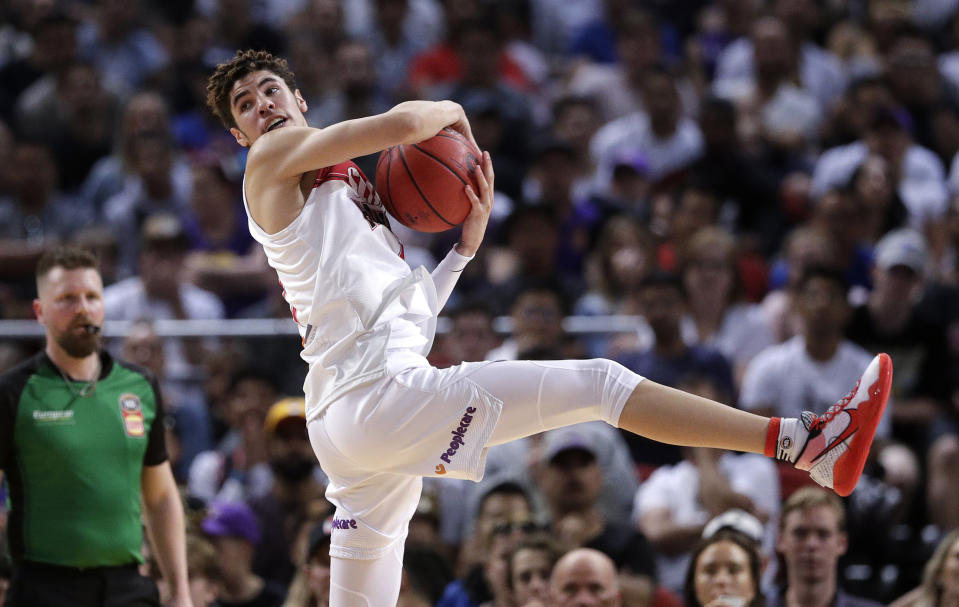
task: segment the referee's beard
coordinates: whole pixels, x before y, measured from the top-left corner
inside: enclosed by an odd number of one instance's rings
[[[101,333],[98,326],[94,332],[89,327],[95,326],[90,323],[82,323],[82,324],[71,326],[66,332],[50,335],[60,348],[66,352],[70,357],[80,359],[85,358],[94,353],[99,351],[101,343]]]

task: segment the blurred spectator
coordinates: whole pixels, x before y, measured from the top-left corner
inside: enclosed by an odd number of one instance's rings
[[[204,63],[209,66],[227,61],[235,54],[236,50],[249,48],[266,50],[276,55],[283,55],[286,49],[285,39],[279,31],[269,24],[257,20],[253,14],[251,0],[215,0],[212,4],[211,17],[215,18],[216,27],[213,39],[204,53]]]
[[[655,263],[652,248],[652,240],[640,223],[630,216],[612,216],[602,227],[586,263],[585,274],[589,290],[574,303],[574,314],[588,316],[630,314],[640,313],[635,306],[635,292]],[[598,357],[616,355],[609,351],[611,335],[598,333],[584,337],[589,355]]]
[[[555,288],[547,283],[540,284],[532,283],[522,290],[516,298],[511,309],[511,316],[513,324],[511,335],[501,345],[486,354],[486,360],[516,360],[535,352],[547,351],[554,353],[557,359],[564,358],[566,354],[578,355],[582,352],[578,343],[566,334],[562,326],[562,321],[565,315],[563,300]]]
[[[546,434],[542,452],[543,467],[539,474],[539,485],[551,516],[551,532],[566,548],[586,547],[598,550],[609,556],[614,562],[619,573],[636,584],[652,589],[656,584],[656,568],[653,551],[645,536],[626,522],[605,517],[596,505],[603,480],[603,471],[598,462],[596,445],[590,435],[573,426],[554,430]]]
[[[202,392],[197,386],[171,380],[167,376],[163,340],[156,333],[151,323],[147,321],[137,321],[128,329],[122,343],[122,356],[127,360],[149,369],[160,385],[164,399],[165,412],[172,420],[179,456],[171,459],[174,475],[178,482],[185,484],[189,468],[196,455],[212,447],[212,435],[210,418]]]
[[[913,128],[912,132],[918,144],[930,149],[936,149],[935,117],[937,109],[942,106],[954,111],[959,103],[959,89],[941,76],[937,64],[932,41],[923,35],[914,34],[900,36],[886,54],[886,75],[894,95],[908,112]],[[947,163],[952,160],[951,156],[942,160]]]
[[[942,538],[934,553],[926,564],[921,585],[890,604],[890,607],[945,607],[949,605],[955,605],[959,598],[959,528]]]
[[[151,76],[166,65],[168,61],[167,53],[157,39],[141,22],[142,3],[138,0],[97,0],[94,19],[82,23],[77,33],[78,46],[81,56],[93,62],[106,79],[109,85],[125,92],[135,89],[147,83]]]
[[[307,518],[312,501],[322,500],[326,484],[318,481],[325,476],[320,471],[307,434],[304,402],[302,398],[286,398],[273,404],[267,413],[263,425],[263,432],[266,437],[266,456],[272,475],[272,484],[269,493],[261,497],[252,497],[248,502],[256,514],[260,528],[272,530],[259,542],[253,561],[253,570],[269,582],[285,587],[289,585],[296,571],[289,552],[297,532]]]
[[[739,127],[736,108],[729,100],[711,95],[702,100],[699,121],[704,143],[703,155],[692,167],[690,172],[712,191],[718,200],[732,205],[736,226],[760,237],[763,244],[762,249],[767,252],[776,247],[784,220],[783,213],[778,207],[780,191],[780,175],[761,152],[744,146],[737,131]]]
[[[0,69],[0,120],[11,121],[14,117],[14,109],[18,97],[33,84],[48,74],[52,74],[70,64],[76,57],[76,36],[77,22],[64,12],[52,11],[35,23],[29,35],[31,40],[29,53],[4,63]]]
[[[788,49],[782,48],[789,54],[777,55],[782,69],[788,69],[788,75],[814,96],[825,111],[837,100],[845,85],[845,75],[838,60],[811,40],[803,38],[805,31],[795,28],[795,22],[785,31],[790,32]],[[713,85],[714,90],[732,89],[758,79],[761,62],[774,60],[761,54],[767,47],[757,48],[756,38],[744,36],[728,45],[718,57],[715,78]],[[805,2],[807,10],[815,10],[815,3]]]
[[[758,353],[773,342],[772,333],[763,320],[761,310],[756,304],[741,302],[746,276],[741,273],[735,239],[723,229],[711,226],[701,229],[692,236],[685,251],[680,251],[680,269],[689,315],[683,322],[683,335],[686,342],[713,347],[725,356],[733,367],[734,378],[739,381],[746,366]]]
[[[715,517],[733,508],[752,514],[762,523],[769,524],[757,539],[756,551],[763,549],[771,556],[773,552],[775,528],[780,502],[779,481],[775,465],[767,458],[752,454],[740,454],[705,448],[683,448],[683,462],[658,467],[637,491],[634,509],[634,519],[657,553],[657,568],[661,584],[681,593],[688,568],[696,565],[689,560],[708,522]],[[723,401],[724,397],[709,380],[694,380],[676,386],[698,395]]]
[[[621,53],[617,53],[616,42],[617,34],[624,21],[629,17],[629,3],[622,0],[604,0],[596,4],[602,5],[600,14],[576,28],[571,34],[567,54],[575,60],[581,59],[588,63],[607,64],[614,64],[621,60]],[[649,32],[657,35],[652,36],[654,44],[659,45],[658,34],[655,28]]]
[[[497,79],[518,90],[529,90],[530,83],[521,67],[499,48],[500,34],[495,28],[495,22],[490,20],[488,10],[480,0],[444,0],[444,9],[446,36],[444,40],[424,50],[413,58],[408,75],[408,84],[415,98],[432,98],[429,92],[434,86],[459,82],[470,66],[464,65],[464,57],[478,62],[472,67],[493,68]],[[497,48],[484,47],[479,51],[479,45],[494,41]],[[477,52],[486,52],[492,50],[492,56],[481,57]],[[480,36],[484,31],[486,40],[481,40]]]
[[[181,222],[174,215],[158,214],[145,219],[141,233],[140,274],[120,281],[106,288],[104,292],[104,303],[109,317],[116,320],[172,320],[176,319],[207,320],[224,318],[223,306],[216,296],[185,282],[184,267],[188,244]],[[202,359],[207,348],[212,348],[216,343],[215,339],[202,338],[168,338],[165,342],[166,374],[171,381],[198,381]]]
[[[186,540],[188,577],[190,585],[190,593],[194,607],[217,607],[215,602],[219,591],[220,575],[217,562],[219,557],[216,550],[211,543],[201,536],[189,533]]]
[[[520,541],[506,557],[506,565],[507,583],[512,595],[513,604],[519,607],[525,607],[537,601],[544,606],[550,604],[549,587],[551,574],[554,566],[561,555],[560,549],[548,535],[534,535]]]
[[[10,253],[19,257],[26,253],[25,249],[34,249],[68,239],[76,231],[93,223],[95,215],[92,207],[63,192],[59,186],[59,174],[51,151],[46,145],[24,142],[15,147],[11,160],[12,197],[0,197],[0,238],[15,241],[10,243]]]
[[[462,545],[459,562],[463,574],[447,586],[436,607],[475,607],[494,598],[494,580],[490,580],[487,574],[487,564],[505,554],[504,544],[511,546],[525,534],[535,531],[537,526],[533,518],[533,505],[529,494],[522,486],[514,482],[501,482],[486,491],[480,498],[473,533]],[[496,536],[507,536],[499,541]]]
[[[111,155],[101,158],[90,170],[82,186],[81,194],[85,201],[93,206],[99,214],[103,212],[106,201],[123,190],[128,179],[133,179],[137,175],[136,154],[140,139],[148,137],[170,138],[170,121],[168,104],[163,97],[153,92],[141,92],[131,97],[127,102],[118,125]],[[175,159],[173,171],[177,173],[180,181],[184,179],[186,167],[181,161]]]
[[[309,527],[305,557],[290,586],[283,607],[329,607],[329,587],[331,559],[329,553],[329,549],[332,527],[332,516],[325,520],[315,523]]]
[[[720,402],[733,402],[736,391],[730,363],[723,354],[709,346],[685,343],[681,330],[681,321],[687,309],[684,289],[678,275],[662,272],[655,272],[642,279],[634,296],[637,303],[636,312],[642,315],[648,325],[651,339],[642,339],[650,342],[639,349],[620,353],[615,357],[616,361],[646,378],[666,386],[677,387],[691,377],[707,378]],[[682,457],[680,447],[664,445],[630,433],[620,432],[630,448],[634,463],[647,471],[654,466],[678,463]]]
[[[889,163],[880,155],[870,154],[854,172],[847,187],[852,190],[852,196],[860,206],[865,226],[863,237],[866,242],[875,243],[885,234],[891,230],[904,227],[908,219],[908,212],[894,186],[894,177]]]
[[[871,276],[872,254],[871,247],[864,240],[869,222],[864,219],[864,208],[848,188],[828,190],[816,203],[810,223],[813,227],[823,231],[832,243],[835,254],[835,261],[830,264],[840,271],[851,288],[871,288]]]
[[[202,530],[211,540],[218,554],[217,562],[221,584],[217,589],[217,603],[222,607],[281,607],[285,596],[285,590],[266,581],[251,570],[251,564],[262,534],[253,511],[244,502],[215,502],[210,505],[209,512],[201,526]]]
[[[190,252],[185,262],[190,280],[195,285],[218,296],[224,304],[226,315],[231,317],[244,308],[263,300],[276,283],[275,275],[267,264],[262,248],[250,236],[239,187],[230,180],[218,164],[210,162],[194,162],[192,166],[192,183],[189,210],[183,217],[183,227],[189,242]]]
[[[179,217],[186,211],[191,195],[191,185],[189,168],[178,163],[172,143],[165,134],[149,133],[136,137],[131,144],[130,168],[131,174],[124,181],[124,188],[104,202],[102,218],[116,234],[136,234],[145,229],[145,221],[150,215],[163,214]],[[120,240],[119,273],[125,278],[138,272],[137,259],[140,243],[134,238]]]
[[[579,548],[566,553],[555,565],[550,582],[551,605],[558,607],[571,607],[583,605],[594,605],[598,607],[623,607],[622,596],[614,562],[609,557],[601,552],[588,548]]]
[[[845,339],[843,335],[850,316],[846,284],[842,276],[834,270],[818,265],[807,269],[799,284],[796,302],[803,321],[803,333],[783,343],[771,346],[763,351],[749,364],[743,379],[739,402],[742,409],[768,415],[800,417],[803,411],[822,411],[835,401],[835,395],[849,388],[869,362],[871,355],[857,345]],[[891,415],[885,415],[880,423],[878,432],[879,436],[888,436],[891,428]]]
[[[627,523],[629,518],[635,493],[638,486],[634,465],[628,447],[619,430],[603,422],[588,422],[575,425],[577,430],[586,436],[593,447],[599,467],[602,471],[602,484],[599,491],[598,508],[606,519]],[[468,495],[482,494],[488,487],[493,487],[507,480],[532,488],[546,463],[542,458],[544,443],[550,431],[491,447],[487,457],[486,477]]]
[[[486,360],[487,353],[494,349],[500,340],[494,332],[492,311],[484,302],[467,302],[451,311],[449,315],[452,325],[450,331],[443,337],[442,350],[446,365],[456,365],[466,361],[479,361]]]
[[[415,56],[426,48],[430,41],[417,34],[410,23],[415,16],[415,5],[420,3],[408,0],[372,0],[373,18],[370,29],[363,37],[370,46],[374,59],[378,84],[393,103],[408,98],[405,86],[410,64]]]
[[[697,124],[683,113],[675,78],[663,68],[652,68],[645,73],[640,89],[645,111],[633,113],[607,123],[597,132],[591,143],[592,155],[598,166],[598,186],[602,189],[607,189],[611,175],[613,159],[624,150],[641,151],[649,163],[649,174],[651,181],[656,182],[693,164],[703,154],[703,141],[702,134]]]
[[[669,216],[667,231],[664,235],[664,239],[660,244],[656,255],[659,266],[668,271],[673,272],[677,271],[682,260],[681,256],[689,249],[691,240],[703,228],[716,225],[719,218],[721,202],[709,184],[694,178],[689,178],[675,191]]]
[[[800,283],[808,268],[814,266],[829,266],[837,264],[836,252],[833,244],[825,232],[810,226],[800,226],[790,233],[784,242],[784,258],[774,265],[770,272],[770,287],[780,287],[770,291],[760,304],[767,323],[771,329],[776,343],[780,343],[802,333],[802,317],[800,313],[797,300]]]
[[[905,442],[920,453],[936,438],[944,432],[959,430],[948,425],[946,405],[950,396],[949,358],[944,328],[920,317],[917,306],[926,288],[925,278],[929,264],[928,248],[921,234],[907,229],[891,231],[880,240],[875,250],[875,265],[873,269],[873,289],[864,303],[854,308],[846,333],[847,338],[871,352],[885,352],[891,355],[896,371],[893,381],[893,395],[895,406],[892,411],[893,435]]]
[[[883,107],[874,110],[868,121],[865,132],[859,140],[827,150],[818,158],[813,177],[811,195],[817,200],[831,188],[841,187],[849,181],[855,170],[871,153],[879,155],[889,163],[892,175],[897,175],[895,187],[908,211],[908,226],[921,231],[929,225],[942,219],[947,206],[947,196],[943,164],[934,153],[914,142],[908,130],[908,117],[900,110]]]
[[[251,368],[242,368],[233,372],[226,400],[226,415],[229,431],[213,450],[201,453],[196,457],[189,470],[188,494],[205,502],[215,500],[238,501],[266,495],[271,489],[273,478],[267,459],[266,437],[263,430],[263,424],[270,406],[278,400],[277,387],[272,377]]]
[[[684,593],[686,607],[734,607],[738,606],[753,607],[764,607],[765,601],[760,585],[762,560],[754,540],[736,531],[724,529],[700,541],[691,554],[688,568],[685,574]]]
[[[845,526],[845,513],[842,501],[833,494],[816,487],[805,487],[796,491],[783,503],[781,515],[777,548],[785,565],[786,583],[777,596],[770,598],[769,607],[792,607],[800,605],[826,606],[833,605],[852,607],[877,607],[878,603],[846,594],[838,585],[838,562],[849,546]]]
[[[649,70],[654,69],[667,63],[662,47],[659,22],[648,12],[630,6],[621,0],[606,1],[607,9],[618,13],[613,21],[615,25],[606,43],[614,47],[613,53],[618,57],[618,61],[584,62],[575,64],[567,86],[568,92],[577,95],[591,97],[597,100],[603,122],[607,122],[645,109],[642,92],[642,84]],[[697,114],[698,99],[692,86],[686,78],[678,78],[677,84],[684,114],[693,115]]]

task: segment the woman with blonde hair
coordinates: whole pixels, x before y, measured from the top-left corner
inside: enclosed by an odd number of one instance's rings
[[[890,604],[890,607],[959,607],[959,529],[955,529],[942,539],[932,556],[926,564],[921,585]]]

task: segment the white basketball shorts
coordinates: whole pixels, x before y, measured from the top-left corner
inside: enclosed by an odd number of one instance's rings
[[[483,476],[487,447],[554,428],[599,419],[615,425],[627,400],[642,378],[619,364],[603,359],[559,361],[508,361],[465,363],[451,368],[413,367],[351,392],[334,402],[308,426],[311,442],[322,467],[330,479],[326,496],[336,507],[330,555],[341,558],[372,559],[381,557],[395,542],[405,540],[407,525],[418,503],[424,475],[479,481]]]

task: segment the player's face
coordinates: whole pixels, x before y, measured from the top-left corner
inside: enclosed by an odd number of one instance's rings
[[[97,351],[100,343],[100,329],[103,323],[104,316],[102,279],[97,271],[91,268],[66,269],[56,266],[41,280],[38,297],[34,302],[34,310],[40,323],[46,327],[48,337],[70,356],[76,358],[83,358]]]
[[[308,110],[306,103],[298,90],[292,92],[279,76],[268,70],[260,70],[246,75],[235,82],[230,92],[231,112],[237,126],[229,130],[241,146],[248,147],[262,135],[268,132],[291,125],[304,126],[308,125],[302,113]]]

